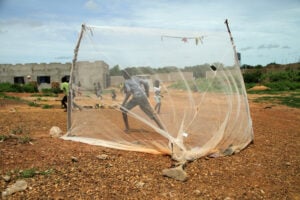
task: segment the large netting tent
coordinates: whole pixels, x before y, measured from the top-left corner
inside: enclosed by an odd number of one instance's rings
[[[218,31],[195,31],[124,27],[93,26],[83,25],[76,48],[70,78],[70,94],[68,112],[68,133],[62,138],[70,140],[124,150],[163,154],[169,154],[176,160],[192,160],[205,156],[216,156],[229,155],[244,149],[253,139],[253,133],[252,124],[246,92],[234,44],[228,26],[221,27]]]

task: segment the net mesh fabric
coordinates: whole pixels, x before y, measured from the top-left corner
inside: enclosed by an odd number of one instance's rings
[[[245,88],[239,65],[235,58],[235,52],[225,29],[218,32],[187,31],[118,27],[85,26],[78,54],[78,59],[71,72],[70,88],[72,88],[71,103],[72,107],[69,111],[70,125],[68,132],[64,139],[125,150],[155,153],[170,154],[175,160],[193,160],[207,155],[220,156],[234,153],[246,147],[253,139],[252,125]],[[154,117],[163,125],[163,129],[138,106],[126,112],[128,117],[129,131],[125,132],[125,127],[121,106],[126,95],[124,91],[124,77],[119,77],[119,82],[114,83],[108,75],[108,70],[116,66],[133,77],[138,77],[149,84],[149,97],[146,97],[153,111]],[[153,83],[158,81],[160,85],[161,108],[159,113],[154,109],[156,104]]]

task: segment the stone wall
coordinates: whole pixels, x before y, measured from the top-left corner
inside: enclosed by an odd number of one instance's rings
[[[29,63],[27,64],[14,64],[16,65],[8,64],[0,64],[0,82],[4,82],[15,83],[15,78],[18,77],[23,77],[25,83],[29,82],[30,81],[34,81],[38,82],[39,77],[46,77],[46,76],[50,77],[50,82],[60,82],[62,77],[70,75],[71,63],[64,63],[66,64],[58,63]]]
[[[0,82],[17,83],[27,83],[33,81],[38,83],[39,89],[44,88],[50,88],[52,82],[61,82],[63,77],[70,76],[70,74],[72,63],[28,63],[26,64],[0,64]],[[109,66],[102,61],[96,61],[94,62],[78,62],[76,65],[78,70],[74,70],[74,74],[75,80],[80,81],[88,88],[93,88],[93,82],[100,82],[103,88],[109,87]]]
[[[105,62],[101,61],[97,61],[93,62],[78,62],[74,70],[74,80],[73,80],[75,84],[80,86],[83,90],[94,90],[95,85],[99,82],[102,88],[102,89],[106,88],[110,86],[109,67]]]
[[[39,89],[44,88],[51,88],[51,83],[55,82],[61,83],[63,77],[71,75],[70,74],[72,63],[29,63],[27,64],[0,64],[0,82],[16,83],[17,80],[24,80],[24,83],[28,83],[30,81],[34,81],[38,83]],[[118,86],[125,81],[122,76],[109,76],[109,65],[102,61],[88,62],[81,61],[76,63],[73,76],[74,78],[72,82],[78,85],[83,89],[90,90],[94,90],[94,84],[100,83],[102,88],[104,89],[110,86],[120,87]],[[150,76],[152,83],[158,76],[162,82],[174,82],[182,79],[180,75],[175,72],[169,73],[162,73],[155,75]],[[182,74],[186,80],[193,80],[194,78],[192,72],[182,72]],[[44,83],[49,81],[50,83]]]

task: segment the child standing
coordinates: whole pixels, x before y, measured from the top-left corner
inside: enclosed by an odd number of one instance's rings
[[[158,115],[160,113],[161,103],[161,89],[159,80],[155,80],[154,85],[154,98],[156,103],[155,107],[155,111],[157,112]]]

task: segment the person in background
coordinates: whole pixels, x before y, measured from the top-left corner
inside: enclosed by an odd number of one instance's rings
[[[79,80],[77,90],[77,95],[80,96],[82,95],[81,88],[81,82]]]
[[[97,98],[100,98],[102,100],[103,99],[102,94],[102,88],[100,82],[98,82],[96,83],[98,84],[94,83],[95,91]]]
[[[67,109],[67,101],[69,93],[69,81],[70,80],[66,79],[61,83],[60,89],[63,91],[64,95],[63,99],[61,100],[61,104],[62,108],[66,109],[64,110],[66,113]]]
[[[153,90],[154,88],[154,98],[156,103],[155,107],[155,111],[157,112],[158,115],[160,113],[161,103],[161,89],[159,80],[155,80]]]
[[[125,132],[131,131],[130,130],[128,119],[127,112],[133,108],[138,105],[143,112],[150,118],[155,121],[159,128],[164,129],[163,126],[155,114],[155,113],[150,104],[148,101],[147,97],[149,97],[149,86],[147,82],[135,76],[131,77],[124,69],[122,72],[125,80],[124,87],[125,93],[125,97],[121,106],[121,109],[125,126]],[[129,100],[130,96],[132,96],[133,97]]]
[[[116,100],[117,95],[116,94],[115,90],[113,89],[112,88],[111,93],[112,100]]]

